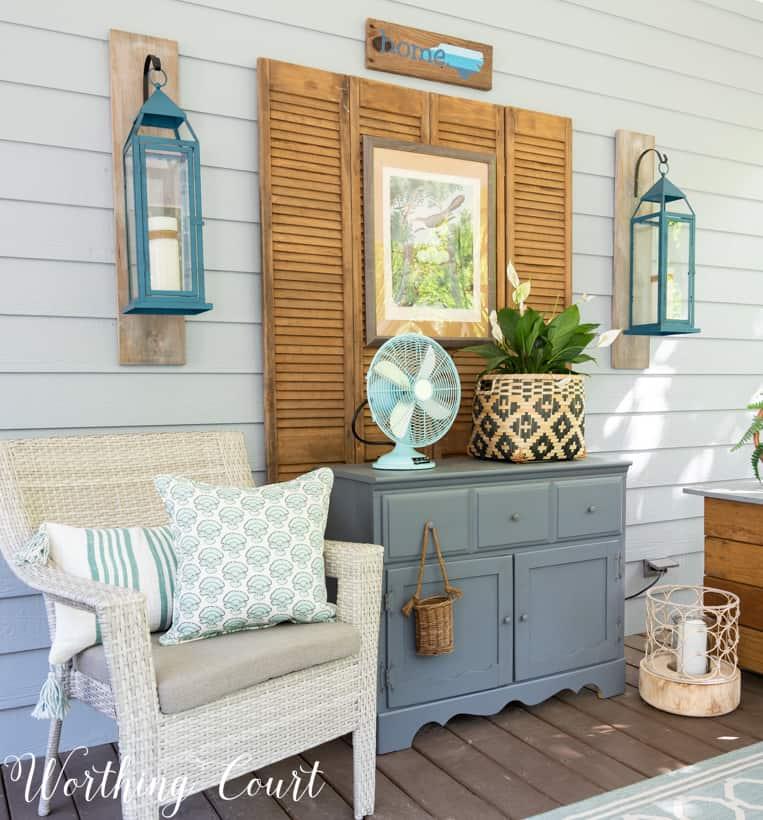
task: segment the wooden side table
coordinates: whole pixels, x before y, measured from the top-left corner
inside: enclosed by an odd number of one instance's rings
[[[739,596],[741,602],[739,664],[741,668],[763,674],[763,486],[755,480],[732,483],[685,488],[684,492],[704,496],[705,532],[705,585],[729,591]]]

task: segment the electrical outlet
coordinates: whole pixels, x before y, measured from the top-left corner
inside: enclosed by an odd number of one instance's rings
[[[678,568],[679,562],[672,558],[664,558],[660,559],[643,559],[643,573],[644,577],[652,577],[665,574],[671,569]]]

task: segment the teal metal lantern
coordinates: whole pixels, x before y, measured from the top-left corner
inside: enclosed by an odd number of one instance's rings
[[[213,306],[205,301],[202,226],[200,156],[198,140],[184,112],[162,90],[167,78],[157,57],[148,54],[144,66],[143,89],[144,103],[137,115],[123,149],[129,292],[129,303],[123,312],[137,314],[196,314],[210,310]],[[150,70],[163,75],[163,82],[153,82],[153,93],[148,93]],[[191,137],[183,140],[179,132],[184,124]],[[151,134],[141,133],[145,128],[153,129]]]
[[[684,193],[667,178],[668,157],[655,149],[649,148],[640,155],[636,165],[634,195],[638,197],[638,176],[640,163],[645,155],[654,150],[659,159],[660,178],[640,199],[631,219],[630,248],[630,326],[625,334],[655,336],[700,332],[694,325],[695,229],[695,213]]]

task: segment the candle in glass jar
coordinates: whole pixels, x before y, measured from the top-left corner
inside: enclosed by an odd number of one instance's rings
[[[178,229],[178,219],[161,215],[148,218],[148,226],[151,285],[151,290],[178,291],[182,289],[180,265],[180,253]]]
[[[699,676],[707,673],[707,625],[703,618],[688,618],[678,624],[678,650],[681,672],[688,675]]]

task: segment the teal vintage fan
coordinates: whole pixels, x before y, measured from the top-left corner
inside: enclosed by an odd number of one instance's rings
[[[391,338],[381,346],[373,358],[366,377],[368,403],[374,422],[396,444],[392,451],[379,457],[373,466],[378,469],[397,470],[427,469],[435,466],[435,462],[415,449],[432,444],[444,436],[452,425],[460,406],[461,392],[459,376],[452,358],[437,342],[421,334],[409,333]]]

